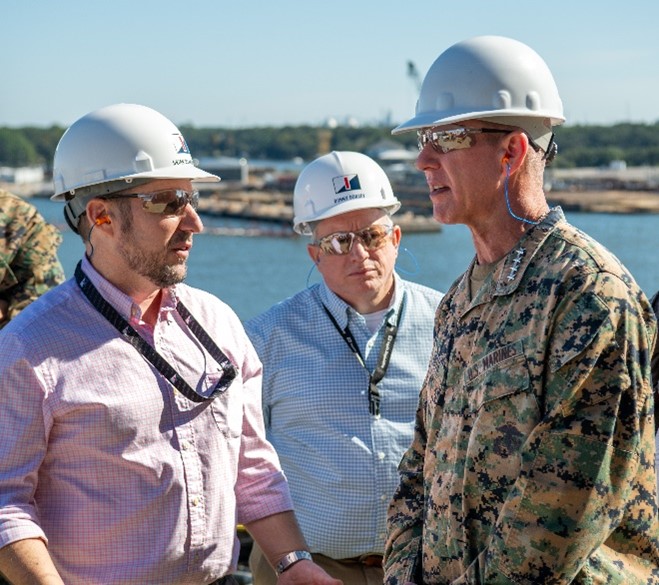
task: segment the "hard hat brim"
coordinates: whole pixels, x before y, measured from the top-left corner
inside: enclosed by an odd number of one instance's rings
[[[462,112],[451,115],[440,115],[439,117],[437,112],[430,112],[419,114],[396,127],[391,131],[392,135],[396,135],[421,129],[431,127],[452,124],[469,120],[484,120],[490,118],[547,118],[551,121],[551,126],[561,125],[565,122],[565,118],[553,115],[540,111],[531,115],[528,109],[519,108],[518,110],[512,109]]]
[[[401,202],[396,199],[394,203],[387,205],[374,205],[371,203],[365,205],[363,204],[338,206],[310,219],[301,219],[295,218],[293,228],[295,232],[301,235],[312,235],[310,224],[314,224],[327,219],[355,211],[366,209],[382,209],[387,215],[392,216],[401,208]]]
[[[105,180],[75,188],[55,194],[50,199],[54,201],[61,201],[65,200],[67,195],[71,194],[75,194],[76,190],[84,188],[85,194],[94,188],[109,182],[126,181],[125,189],[129,188],[132,181],[136,179],[164,180],[171,179],[185,179],[197,182],[218,182],[222,180],[219,176],[209,173],[191,165],[182,165],[178,167],[171,167],[165,171],[158,169],[151,171],[142,172],[115,178],[110,181]]]

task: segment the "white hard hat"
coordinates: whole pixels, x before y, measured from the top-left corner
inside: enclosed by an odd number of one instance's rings
[[[395,128],[392,133],[396,134],[428,127],[450,124],[473,119],[483,119],[524,129],[536,143],[546,151],[552,136],[551,127],[565,122],[562,104],[553,76],[543,59],[527,45],[513,39],[499,36],[479,36],[455,44],[442,53],[431,66],[423,81],[414,117]]]
[[[102,108],[84,116],[72,124],[60,139],[54,156],[53,177],[55,192],[52,200],[62,200],[71,196],[93,193],[97,195],[107,194],[129,188],[133,182],[144,182],[157,179],[187,179],[206,182],[219,181],[218,177],[196,167],[184,138],[176,126],[162,114],[148,107],[132,104],[118,104]]]
[[[298,233],[308,235],[312,233],[309,223],[318,221],[355,210],[373,208],[381,208],[392,216],[400,207],[400,203],[394,194],[386,173],[376,162],[364,154],[346,151],[342,152],[334,151],[318,158],[305,167],[298,177],[294,190],[294,230]]]

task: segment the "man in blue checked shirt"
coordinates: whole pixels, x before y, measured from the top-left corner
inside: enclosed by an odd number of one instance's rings
[[[419,391],[426,373],[432,344],[434,315],[442,295],[436,291],[401,279],[394,271],[402,231],[390,218],[401,207],[383,170],[370,157],[354,152],[332,152],[313,161],[301,173],[294,190],[294,231],[314,238],[307,250],[323,280],[276,305],[246,324],[246,329],[263,363],[263,406],[267,435],[278,453],[289,483],[298,519],[316,563],[347,585],[381,584],[387,506],[398,482],[397,465],[411,441]],[[249,560],[255,585],[275,585],[276,576],[256,545]]]

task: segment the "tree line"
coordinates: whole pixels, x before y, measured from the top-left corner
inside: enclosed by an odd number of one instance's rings
[[[406,148],[415,148],[416,138],[414,132],[392,137],[391,128],[382,126],[329,128],[309,125],[297,126],[238,128],[199,128],[184,124],[181,129],[195,158],[212,157],[244,157],[248,159],[287,160],[299,157],[307,161],[328,150],[351,150],[367,152],[380,141],[390,141]],[[591,125],[563,126],[556,128],[556,138],[559,148],[559,154],[554,163],[555,168],[598,167],[609,166],[612,161],[624,160],[629,166],[659,166],[659,121],[653,124],[621,123],[607,126]],[[0,127],[0,166],[20,167],[41,165],[50,171],[56,146],[65,129],[58,126],[44,128],[28,127]]]

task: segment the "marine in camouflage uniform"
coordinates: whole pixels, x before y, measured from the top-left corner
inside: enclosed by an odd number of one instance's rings
[[[470,270],[452,286],[438,309],[435,348],[418,410],[414,442],[401,463],[401,482],[389,512],[389,539],[387,545],[387,584],[502,583],[532,584],[567,583],[659,583],[659,535],[654,467],[653,397],[650,382],[650,358],[656,323],[649,303],[629,273],[606,249],[566,222],[559,207],[530,229],[500,262],[471,300],[469,284]]]
[[[656,321],[649,302],[625,268],[606,249],[567,223],[560,208],[550,209],[544,193],[544,171],[556,154],[553,127],[564,122],[562,102],[548,66],[534,50],[517,40],[496,36],[478,36],[452,45],[435,60],[423,81],[415,115],[393,132],[418,131],[420,150],[416,167],[424,172],[436,220],[469,227],[477,255],[470,268],[451,288],[438,308],[429,370],[421,392],[413,443],[400,464],[400,482],[389,510],[385,565],[385,585],[489,584],[659,584],[659,523],[657,514],[653,398],[650,382],[650,354],[656,335]]]
[[[0,328],[38,297],[64,280],[64,272],[56,254],[57,248],[61,242],[61,236],[57,228],[46,222],[33,205],[6,191],[0,189],[0,227],[3,231],[0,238],[0,303],[4,302],[8,305],[6,318],[0,318]]]

